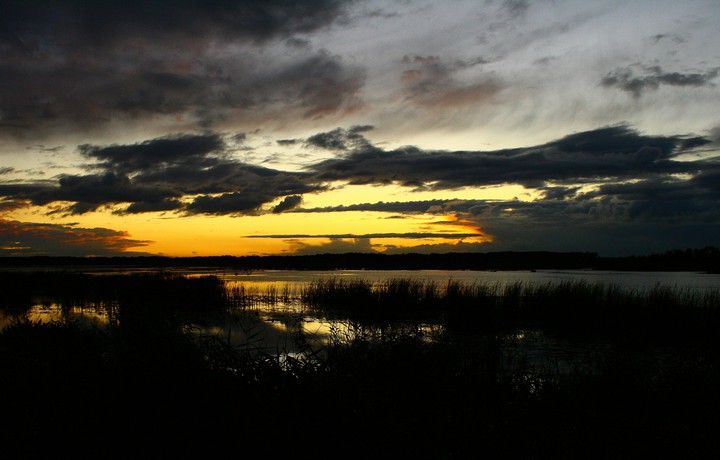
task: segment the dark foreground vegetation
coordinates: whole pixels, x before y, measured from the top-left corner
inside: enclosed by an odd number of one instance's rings
[[[3,428],[0,437],[4,458],[40,456],[111,458],[198,458],[255,456],[273,458],[507,458],[717,458],[720,452],[717,436],[720,429],[720,347],[718,335],[718,295],[659,289],[637,293],[583,283],[538,286],[523,284],[500,286],[425,283],[394,279],[379,285],[333,281],[318,282],[302,291],[302,300],[317,314],[351,316],[355,334],[346,340],[340,333],[329,346],[297,356],[274,356],[234,347],[218,337],[196,337],[186,327],[188,317],[244,307],[243,292],[225,290],[222,281],[213,277],[189,278],[162,274],[93,276],[58,272],[1,274],[0,310],[15,319],[0,332],[0,354]],[[537,367],[502,348],[506,334],[530,329],[571,338],[577,344],[598,349],[572,368]],[[109,310],[108,325],[89,326],[72,321],[39,324],[20,319],[30,306],[44,302]],[[430,336],[408,325],[431,320],[445,326]]]

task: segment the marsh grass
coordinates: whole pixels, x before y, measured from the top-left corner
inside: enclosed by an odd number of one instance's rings
[[[355,318],[389,319],[412,315],[442,317],[448,327],[458,330],[503,330],[538,328],[568,335],[618,335],[662,338],[685,337],[692,335],[713,336],[720,330],[720,291],[661,286],[645,289],[624,288],[612,284],[592,283],[582,280],[573,280],[554,283],[511,282],[507,283],[463,283],[451,280],[444,284],[421,280],[395,279],[377,283],[360,280],[325,279],[314,281],[304,288],[301,295],[302,301],[314,311],[342,313]]]
[[[109,323],[126,327],[147,328],[162,326],[176,327],[183,317],[190,317],[224,310],[227,305],[228,296],[223,282],[215,276],[187,277],[180,275],[164,273],[150,273],[119,275],[92,275],[70,272],[7,272],[1,274],[0,308],[16,316],[26,315],[33,306],[58,304],[65,318],[72,309],[105,309]]]
[[[285,283],[279,287],[273,283],[263,287],[249,286],[244,283],[226,283],[225,286],[228,307],[232,310],[244,310],[271,307],[295,305],[299,302],[300,297],[297,293],[298,287],[290,283]]]
[[[264,445],[275,458],[306,456],[358,458],[718,458],[717,433],[720,427],[720,355],[717,338],[718,293],[662,287],[638,290],[579,282],[548,284],[515,283],[501,284],[390,280],[383,282],[326,280],[314,282],[298,295],[313,312],[354,317],[322,350],[282,356],[232,344],[222,336],[192,337],[181,316],[250,309],[265,303],[295,302],[293,288],[230,291],[216,278],[189,281],[171,276],[88,277],[67,274],[4,276],[0,304],[20,309],[39,300],[116,305],[117,319],[101,330],[65,320],[43,324],[18,319],[0,331],[0,390],[6,397],[2,416],[10,422],[0,434],[4,452],[10,458],[48,456],[150,458],[227,455],[228,445],[237,445],[239,453]],[[604,336],[608,345],[589,366],[563,371],[552,364],[535,368],[523,353],[508,354],[503,338],[509,330],[521,341],[520,331],[557,330],[572,339],[592,333]],[[425,315],[444,325],[431,335],[417,325]],[[670,336],[659,359],[647,351],[657,349],[656,338]]]

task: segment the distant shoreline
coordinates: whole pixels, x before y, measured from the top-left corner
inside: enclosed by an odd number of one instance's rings
[[[160,269],[167,268],[222,268],[236,270],[278,269],[283,270],[332,270],[339,269],[398,270],[514,270],[569,269],[636,271],[694,271],[720,274],[720,250],[713,247],[698,249],[674,250],[659,254],[619,257],[602,257],[590,252],[555,252],[543,251],[425,254],[400,254],[394,255],[363,253],[303,255],[178,257],[148,256],[78,257],[31,256],[17,257],[0,257],[0,268],[47,268],[112,267]]]

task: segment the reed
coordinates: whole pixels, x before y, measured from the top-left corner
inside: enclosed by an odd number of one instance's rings
[[[328,313],[341,313],[356,318],[370,317],[391,319],[409,313],[442,316],[449,326],[454,328],[497,329],[538,328],[571,334],[634,334],[670,337],[697,334],[709,336],[720,330],[720,291],[657,286],[649,289],[624,288],[616,285],[575,280],[547,283],[513,282],[507,283],[463,283],[451,280],[441,285],[433,282],[407,279],[393,279],[376,283],[363,280],[333,279],[315,280],[303,289],[301,299],[311,310]]]
[[[0,364],[5,371],[0,390],[7,395],[2,414],[9,422],[0,435],[4,451],[8,457],[117,455],[120,459],[143,453],[157,458],[222,454],[229,440],[242,440],[272,447],[272,457],[341,455],[351,458],[629,458],[716,458],[720,375],[717,346],[670,347],[670,356],[659,361],[645,359],[645,348],[616,344],[593,371],[531,373],[520,363],[507,361],[495,334],[465,335],[446,332],[430,342],[413,328],[358,328],[306,360],[251,353],[215,337],[197,343],[178,330],[161,328],[150,335],[141,330],[89,330],[70,323],[38,324],[20,320],[0,332]],[[395,281],[377,284],[358,282],[346,289],[373,301],[377,310],[408,297],[421,305],[448,311],[458,308],[458,321],[469,311],[482,310],[530,322],[576,314],[594,324],[582,311],[585,307],[597,315],[623,315],[635,310],[640,318],[698,312],[711,318],[717,308],[717,294],[660,288],[642,291],[575,283],[557,285],[432,283]],[[321,284],[323,298],[343,298],[346,282]],[[309,438],[289,438],[286,432],[310,427]],[[271,295],[272,291],[252,292],[253,296]],[[152,284],[162,290],[166,284]]]
[[[264,307],[273,307],[283,305],[291,305],[297,303],[301,297],[297,294],[298,288],[290,283],[285,283],[281,286],[271,284],[261,289],[255,286],[247,286],[243,283],[230,283],[226,285],[227,306],[232,310],[239,310],[254,309]]]

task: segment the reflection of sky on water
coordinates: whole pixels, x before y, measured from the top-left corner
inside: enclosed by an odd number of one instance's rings
[[[221,268],[170,268],[161,271],[192,276],[214,275],[228,282],[241,282],[248,287],[263,291],[271,286],[280,291],[287,286],[295,289],[314,280],[332,278],[352,279],[374,281],[385,281],[389,279],[405,279],[431,281],[441,283],[449,280],[472,283],[503,283],[516,281],[538,283],[556,282],[581,279],[593,283],[610,283],[629,288],[648,289],[659,285],[663,286],[687,288],[720,289],[720,274],[711,274],[699,272],[645,272],[590,270],[513,270],[509,271],[497,270],[302,270],[258,270],[246,271]],[[110,269],[89,269],[87,273],[106,274],[121,274],[143,272],[158,272],[158,269]]]
[[[630,288],[645,289],[661,286],[713,289],[720,289],[720,275],[714,274],[687,272],[650,272],[579,270],[495,271],[453,270],[349,270],[323,271],[268,270],[262,270],[250,273],[238,273],[230,271],[212,272],[227,281],[247,283],[263,290],[271,286],[281,291],[286,285],[294,287],[320,279],[335,278],[364,280],[381,282],[390,279],[407,279],[429,281],[442,283],[450,280],[469,283],[488,283],[525,282],[538,283],[557,282],[582,279],[591,283],[608,283]]]
[[[212,318],[205,318],[202,324],[196,323],[191,324],[191,329],[198,337],[215,337],[241,349],[274,354],[296,354],[306,347],[317,349],[329,344],[334,337],[349,338],[353,336],[353,330],[348,322],[328,320],[304,314],[301,307],[294,302],[288,304],[260,305],[252,309],[236,311],[231,314]]]
[[[75,321],[90,326],[106,326],[109,322],[109,316],[107,310],[102,307],[74,306],[62,306],[56,303],[46,303],[32,306],[27,312],[21,315],[13,315],[0,311],[0,328],[7,326],[16,318],[21,317],[32,322],[43,323],[47,323],[55,321],[66,320]]]
[[[190,320],[188,329],[200,338],[212,337],[225,341],[240,349],[284,356],[298,356],[308,349],[317,350],[333,341],[352,340],[361,330],[350,321],[325,318],[309,313],[299,301],[302,288],[312,281],[329,278],[353,279],[376,282],[392,279],[408,279],[435,282],[440,286],[450,280],[465,283],[479,283],[500,284],[517,281],[540,284],[582,279],[592,283],[609,283],[628,288],[643,290],[659,286],[686,289],[720,289],[720,275],[682,272],[651,272],[567,271],[443,271],[439,270],[397,271],[352,270],[336,271],[309,271],[269,270],[250,273],[198,270],[183,272],[192,276],[214,274],[225,280],[229,288],[242,288],[247,295],[256,298],[248,308],[236,308],[226,313]],[[552,339],[537,331],[520,331],[498,338],[509,358],[522,357],[532,369],[540,370],[549,365],[567,367],[577,365],[577,356],[598,351],[595,343],[592,350],[584,350],[582,344],[568,343]],[[35,305],[20,316],[35,322],[47,322],[68,319],[92,326],[103,326],[109,324],[108,310],[101,305],[89,306],[65,306],[45,301]],[[438,331],[438,325],[413,325],[415,330],[429,337]],[[0,310],[0,328],[6,327],[16,316]]]

